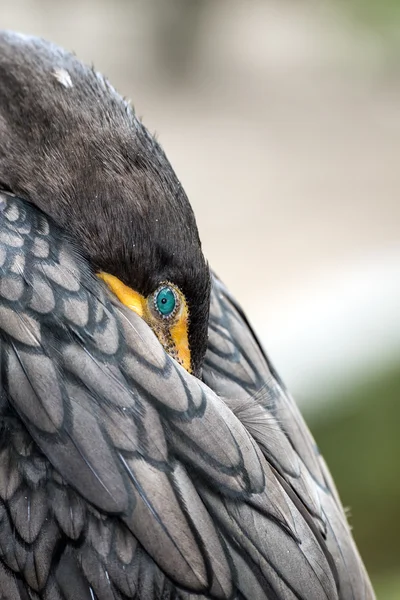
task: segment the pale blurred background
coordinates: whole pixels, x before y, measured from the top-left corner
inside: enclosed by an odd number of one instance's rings
[[[350,507],[354,533],[381,600],[400,600],[400,440],[400,165],[400,0],[68,0],[15,0],[0,3],[1,26],[43,36],[72,50],[108,76],[120,92],[129,97],[151,131],[156,131],[194,206],[207,258],[243,305],[279,371],[298,400],[335,476],[344,503]]]

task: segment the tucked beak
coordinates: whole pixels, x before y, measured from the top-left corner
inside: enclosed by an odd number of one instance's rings
[[[97,274],[107,285],[113,294],[118,298],[120,302],[143,318],[152,329],[167,353],[176,360],[190,373],[192,373],[191,358],[188,339],[189,316],[186,302],[182,294],[180,309],[177,313],[171,320],[164,319],[155,314],[152,308],[152,296],[145,297],[126,285],[116,277],[110,274],[103,272]]]

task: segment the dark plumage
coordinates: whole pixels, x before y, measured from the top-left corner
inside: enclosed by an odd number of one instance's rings
[[[38,206],[72,234],[93,267],[111,273],[146,297],[161,281],[170,280],[180,287],[189,304],[191,320],[189,334],[194,370],[198,370],[206,351],[209,298],[209,271],[202,253],[194,215],[184,191],[160,146],[137,118],[131,108],[102,76],[80,62],[75,56],[40,39],[2,32],[0,41],[0,186]],[[62,76],[69,78],[62,83]]]
[[[371,600],[374,596],[330,475],[297,408],[270,365],[240,308],[218,278],[213,277],[209,320],[209,273],[203,258],[192,210],[164,154],[109,84],[62,50],[36,39],[0,33],[0,176],[3,186],[0,207],[0,600]],[[147,324],[135,313],[119,303],[94,274],[101,267],[146,294],[166,278],[180,286],[190,303],[190,342],[198,374],[209,335],[202,382],[182,369],[164,350]]]

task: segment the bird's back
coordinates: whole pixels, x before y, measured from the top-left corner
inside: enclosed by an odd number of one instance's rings
[[[242,599],[367,600],[374,597],[327,469],[297,408],[269,364],[239,308],[219,280],[213,279],[209,345],[204,372],[205,385],[190,375],[165,354],[152,332],[139,317],[110,298],[87,264],[65,236],[45,215],[18,199],[3,195],[0,240],[1,414],[0,489],[0,599],[9,600],[32,598],[47,600],[200,599]]]

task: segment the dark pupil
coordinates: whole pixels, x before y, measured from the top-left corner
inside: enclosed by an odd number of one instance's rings
[[[174,311],[176,304],[176,300],[175,295],[173,291],[170,287],[167,286],[160,289],[157,294],[156,299],[156,306],[158,310],[162,316],[168,316]]]

